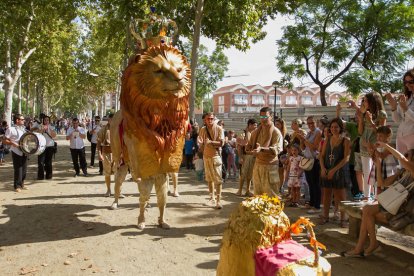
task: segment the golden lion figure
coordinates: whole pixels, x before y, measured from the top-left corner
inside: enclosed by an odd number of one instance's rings
[[[115,200],[112,206],[113,209],[117,208],[121,185],[125,178],[129,167],[133,178],[138,184],[140,195],[140,211],[138,219],[138,228],[145,229],[145,220],[144,213],[150,197],[150,193],[154,184],[155,186],[160,214],[158,221],[159,225],[164,228],[170,228],[164,220],[164,213],[166,204],[168,172],[178,172],[182,159],[182,152],[187,126],[190,79],[190,70],[186,59],[175,47],[164,45],[152,47],[142,54],[137,56],[128,66],[124,72],[122,80],[121,103],[121,110],[116,113],[111,124],[111,145],[115,164],[120,164],[115,173]]]

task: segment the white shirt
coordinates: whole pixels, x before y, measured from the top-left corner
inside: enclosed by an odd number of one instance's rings
[[[197,159],[193,161],[195,168],[196,171],[200,171],[204,170],[204,164],[203,159]]]
[[[86,132],[84,128],[82,127],[78,127],[76,132],[73,128],[74,127],[69,127],[68,131],[67,132],[67,136],[70,136],[70,148],[73,149],[80,149],[84,148],[84,144],[83,140],[80,136],[80,134],[86,135]]]
[[[408,99],[407,106],[407,111],[404,113],[400,106],[401,105],[398,105],[396,110],[392,112],[392,117],[395,122],[400,123],[397,132],[397,137],[401,137],[409,135],[414,134],[414,95],[413,95]]]
[[[47,126],[47,130],[43,133],[42,133],[46,140],[46,147],[53,147],[54,145],[54,141],[51,136],[51,132],[53,129],[53,128],[50,124]],[[39,129],[43,129],[44,125],[40,125],[39,128]]]
[[[94,123],[92,124],[91,124],[88,130],[92,133],[91,131],[93,130],[95,131],[92,135],[91,139],[91,143],[92,143],[96,144],[97,142],[97,135],[100,129],[101,129],[101,125],[100,124],[96,124]]]
[[[14,126],[10,127],[6,130],[5,137],[18,144],[19,144],[19,141],[22,135],[26,132],[24,126],[18,127],[20,126]],[[11,145],[11,151],[20,156],[23,156],[23,152],[21,151],[19,147],[15,147],[14,145]]]
[[[45,132],[41,132],[44,130],[44,125],[42,124],[34,123],[31,130],[35,132],[37,132],[41,134],[45,137],[46,142],[45,146],[48,147],[53,147],[54,145],[54,141],[52,137],[51,136],[51,131],[54,131],[54,127],[49,124]],[[33,129],[36,128],[35,130]]]

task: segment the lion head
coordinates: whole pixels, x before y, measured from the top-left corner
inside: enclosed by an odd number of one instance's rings
[[[188,105],[190,89],[190,84],[191,72],[186,59],[178,50],[171,46],[164,45],[152,47],[140,55],[128,66],[124,72],[122,83],[121,100],[121,108],[123,116],[129,129],[137,136],[143,136],[147,141],[152,143],[156,150],[175,149],[177,139],[185,135],[188,115]]]

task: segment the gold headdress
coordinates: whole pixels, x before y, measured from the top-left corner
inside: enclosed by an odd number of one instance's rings
[[[161,44],[172,44],[173,38],[176,34],[178,29],[175,21],[169,19],[165,17],[155,14],[155,8],[151,7],[151,12],[148,18],[140,19],[133,19],[130,25],[130,29],[131,33],[136,40],[138,44],[138,48],[145,50],[152,46],[157,46]]]

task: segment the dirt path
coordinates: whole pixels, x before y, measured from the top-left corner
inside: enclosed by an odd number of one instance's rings
[[[151,199],[152,208],[147,211],[147,227],[143,232],[136,229],[138,209],[137,185],[133,182],[125,182],[123,188],[126,198],[120,200],[120,207],[117,211],[108,210],[114,198],[104,198],[105,186],[97,168],[87,169],[91,176],[74,178],[67,141],[59,140],[59,150],[54,163],[54,181],[36,181],[37,157],[30,158],[27,183],[30,190],[15,194],[12,188],[12,176],[11,155],[7,156],[7,165],[0,167],[0,275],[17,275],[26,273],[32,275],[86,275],[97,273],[104,275],[214,275],[218,261],[221,236],[230,213],[242,199],[234,195],[237,185],[235,181],[226,182],[224,189],[224,208],[219,211],[204,206],[207,196],[205,183],[196,181],[194,172],[181,171],[179,177],[180,198],[168,197],[167,220],[174,227],[168,231],[156,227],[158,212],[155,195]],[[321,233],[319,239],[328,245],[329,251],[327,256],[333,267],[334,275],[363,275],[374,275],[378,273],[382,275],[401,275],[402,271],[400,267],[375,257],[368,260],[345,260],[337,255],[341,250],[348,247],[345,235],[332,225],[317,230]],[[287,209],[287,213],[293,217],[303,215],[304,211]]]

